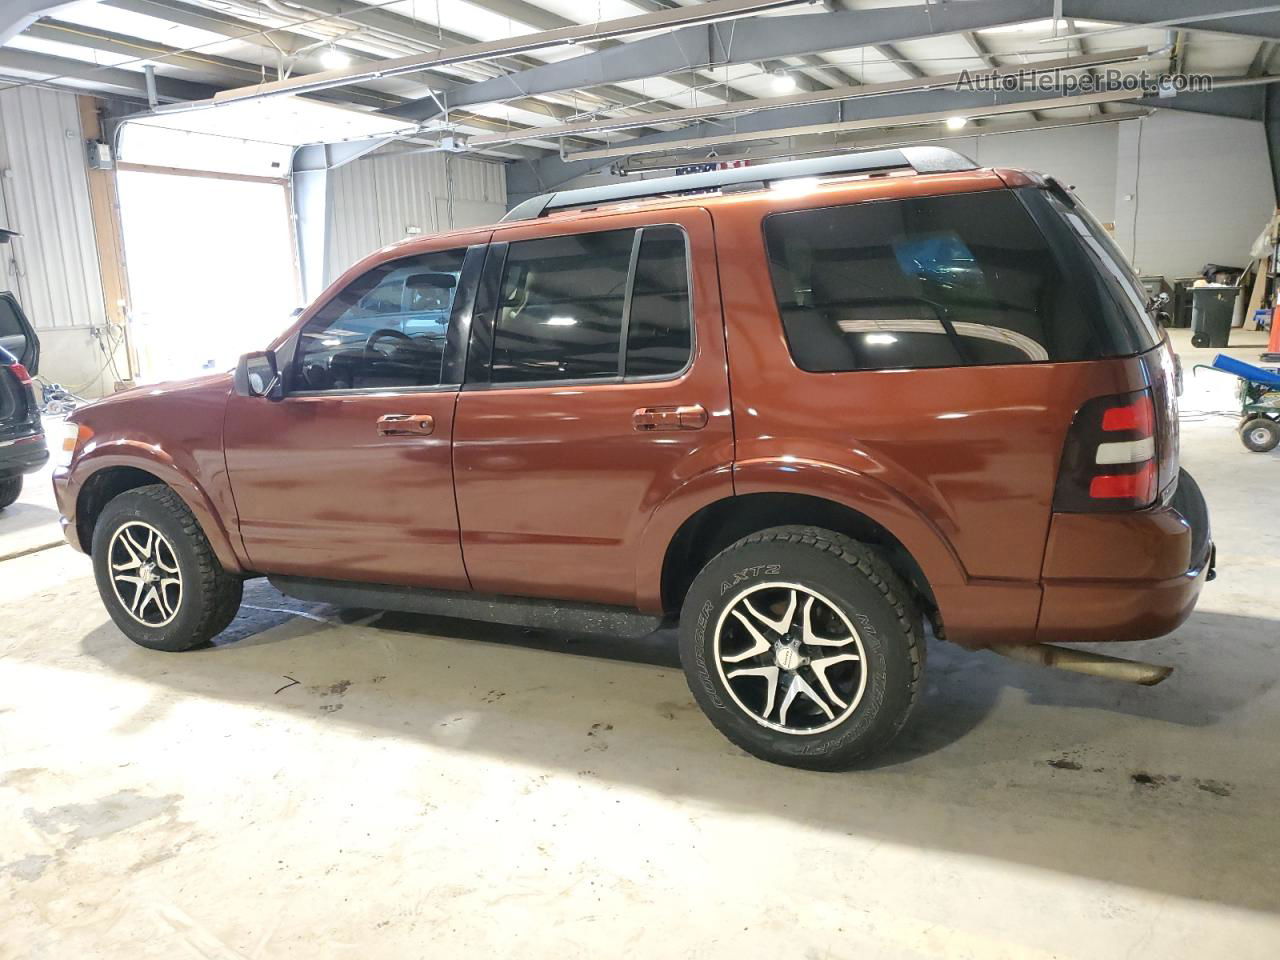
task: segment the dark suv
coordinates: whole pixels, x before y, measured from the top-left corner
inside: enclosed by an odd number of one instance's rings
[[[295,598],[639,635],[678,616],[682,659],[696,700],[728,738],[764,759],[811,768],[842,768],[886,744],[906,721],[922,689],[926,630],[966,648],[992,648],[1109,675],[1158,680],[1156,668],[1045,645],[1045,641],[1136,640],[1168,633],[1187,617],[1213,565],[1206,510],[1194,482],[1179,469],[1173,359],[1132,272],[1106,235],[1067,191],[1040,175],[983,168],[938,148],[902,148],[542,195],[518,206],[499,225],[406,241],[351,268],[266,351],[244,357],[235,373],[126,392],[73,413],[79,436],[55,483],[68,540],[92,554],[101,595],[121,631],[145,647],[180,651],[206,642],[234,618],[246,577],[263,576]],[[425,322],[410,302],[422,288],[441,322]]]
[[[38,370],[40,346],[39,339],[12,294],[0,291],[0,510],[14,504],[21,493],[24,475],[38,470],[49,460],[33,378]]]

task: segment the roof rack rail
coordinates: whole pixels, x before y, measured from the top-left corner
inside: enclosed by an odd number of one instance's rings
[[[557,210],[597,205],[608,202],[733,187],[735,191],[761,189],[773,182],[790,179],[841,173],[864,173],[912,168],[917,174],[972,170],[978,165],[956,151],[941,147],[917,146],[846,153],[834,156],[804,159],[629,182],[604,186],[546,193],[524,200],[509,211],[499,222],[508,222],[535,219]]]

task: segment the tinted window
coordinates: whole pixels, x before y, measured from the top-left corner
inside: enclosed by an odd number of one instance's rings
[[[25,334],[12,303],[6,298],[0,296],[0,335],[5,337],[20,336]]]
[[[691,349],[688,267],[684,233],[677,226],[644,228],[641,238],[629,315],[626,366],[626,376],[652,376],[675,373],[683,369],[688,361]]]
[[[1098,354],[1094,331],[1068,287],[1049,245],[1015,195],[1007,190],[962,195],[883,201],[773,215],[766,220],[766,239],[774,290],[793,357],[800,368],[811,371],[864,370],[986,364],[1012,364],[1089,358]]]
[[[511,243],[507,254],[495,327],[491,379],[496,383],[617,377],[619,370],[619,348],[634,230],[583,234]]]
[[[425,254],[384,263],[355,280],[324,307],[303,329],[299,343],[294,388],[303,391],[439,385],[450,313],[465,252],[460,250]]]
[[[1057,188],[1052,190],[1023,191],[1023,196],[1033,203],[1047,202],[1057,217],[1068,226],[1075,241],[1091,262],[1085,269],[1103,290],[1101,310],[1116,336],[1116,353],[1143,351],[1156,345],[1161,339],[1161,334],[1147,309],[1147,294],[1135,272],[1112,237],[1082,204],[1065,192],[1060,196]]]

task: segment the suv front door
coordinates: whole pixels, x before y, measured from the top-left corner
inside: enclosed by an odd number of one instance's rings
[[[643,214],[634,213],[579,221],[549,237],[546,221],[514,225],[494,235],[473,320],[466,386],[460,394],[454,436],[456,490],[465,559],[473,588],[480,592],[564,598],[649,607],[637,594],[637,565],[646,525],[669,497],[696,488],[707,499],[730,495],[733,436],[714,240],[709,213],[699,208]]]
[[[232,395],[227,412],[224,448],[245,550],[255,569],[274,574],[455,589],[469,588],[461,554],[451,464],[453,418],[473,292],[484,256],[483,235],[469,248],[456,246],[386,261],[356,278],[307,318],[289,348],[280,351],[285,394],[280,400]]]

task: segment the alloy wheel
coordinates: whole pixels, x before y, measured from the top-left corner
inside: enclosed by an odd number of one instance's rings
[[[163,627],[175,618],[182,600],[182,579],[173,545],[154,527],[142,521],[131,521],[120,526],[113,535],[108,550],[108,562],[113,590],[122,607],[138,622],[153,628]]]
[[[833,601],[813,589],[792,583],[768,582],[743,590],[725,607],[717,623],[714,638],[714,659],[721,679],[734,702],[759,724],[787,734],[806,735],[821,733],[838,725],[856,709],[864,694],[867,681],[866,660],[861,637],[848,616]]]

